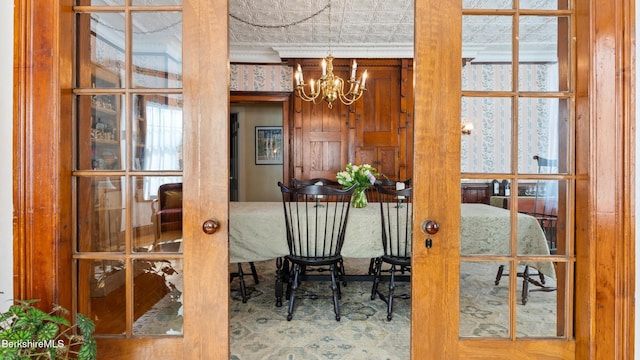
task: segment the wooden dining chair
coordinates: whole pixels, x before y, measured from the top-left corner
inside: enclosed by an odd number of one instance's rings
[[[383,187],[399,189],[400,187],[403,189],[412,187],[412,179],[410,178],[403,181],[395,181],[390,179],[385,176],[385,177],[381,179],[377,179],[374,185],[372,194],[373,202],[379,202],[378,195],[375,189],[375,185],[385,186]],[[375,275],[375,265],[377,258],[371,258],[370,261],[368,272],[369,275]],[[402,269],[401,272],[405,272],[406,269]],[[385,270],[382,271],[385,272]]]
[[[298,188],[306,186],[315,185],[330,186],[338,188],[344,188],[338,181],[325,178],[315,178],[304,180],[293,178],[291,184],[293,187]],[[337,269],[338,277],[342,279],[346,278],[346,271],[344,265],[344,261],[342,260],[337,264]],[[324,272],[329,270],[324,267],[315,267],[310,270],[320,273]],[[302,273],[305,274],[307,273],[307,267],[302,267]],[[346,279],[341,282],[343,286],[347,286]],[[316,197],[316,203],[319,204],[320,199]]]
[[[340,291],[338,267],[342,262],[341,250],[345,239],[345,232],[349,214],[351,197],[355,189],[355,185],[348,189],[341,189],[330,186],[312,185],[295,188],[286,186],[278,181],[281,190],[286,230],[286,235],[289,252],[285,259],[291,263],[289,271],[287,291],[289,302],[287,320],[292,320],[296,299],[314,299],[322,297],[330,297],[315,294],[301,295],[297,294],[303,272],[306,268],[319,266],[328,267],[330,278],[332,295],[336,320],[340,321],[340,309],[339,305]]]
[[[536,181],[536,188],[533,212],[529,214],[537,218],[545,234],[549,246],[550,254],[553,255],[557,254],[557,239],[556,235],[557,223],[557,190],[551,191],[540,185],[541,181]],[[538,164],[538,173],[552,173],[558,171],[558,160],[545,158],[538,155],[532,157]],[[541,194],[543,187],[546,194],[541,198]],[[550,194],[546,192],[551,192]]]
[[[539,224],[545,236],[548,246],[550,255],[557,255],[557,194],[550,194],[548,189],[540,184],[545,182],[537,179],[535,187],[535,193],[533,201],[533,208],[529,211],[520,211],[526,214],[535,217]],[[544,274],[536,269],[525,264],[523,271],[516,272],[517,276],[523,278],[523,282],[521,294],[521,304],[526,305],[530,291],[541,291],[548,292],[555,291],[557,288],[547,286]],[[538,168],[538,173],[552,173],[558,171],[558,160],[545,158],[534,154],[533,159],[537,162]],[[504,272],[505,265],[500,265],[496,274],[495,285],[498,286],[502,276],[508,276],[509,273]],[[537,286],[532,289],[529,288],[529,284]],[[548,195],[555,195],[555,198]],[[540,195],[544,191],[544,196]]]
[[[325,178],[316,178],[304,180],[293,178],[291,182],[292,186],[296,188],[302,187],[304,186],[315,185],[332,186],[341,188],[342,186],[338,181]]]
[[[381,238],[384,254],[379,258],[375,259],[373,284],[371,292],[371,301],[377,296],[387,303],[387,320],[392,320],[394,298],[410,299],[410,294],[395,294],[397,272],[410,272],[411,266],[412,228],[413,211],[411,187],[396,190],[395,183],[391,186],[378,183],[374,185],[378,196],[378,204],[380,211]],[[378,287],[382,277],[382,264],[390,264],[388,293],[384,294]]]

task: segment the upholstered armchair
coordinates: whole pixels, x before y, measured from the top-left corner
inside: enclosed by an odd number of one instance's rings
[[[181,232],[183,220],[182,207],[182,183],[169,183],[161,185],[158,189],[158,196],[153,203],[153,220],[155,224],[155,235],[156,243],[161,239],[164,232]]]

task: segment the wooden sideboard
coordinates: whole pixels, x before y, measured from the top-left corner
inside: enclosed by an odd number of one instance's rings
[[[480,203],[489,204],[491,195],[492,195],[490,183],[461,183],[461,203]]]

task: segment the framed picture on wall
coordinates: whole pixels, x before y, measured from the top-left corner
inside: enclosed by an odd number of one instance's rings
[[[264,165],[283,164],[283,141],[282,126],[255,126],[255,161],[256,165]]]

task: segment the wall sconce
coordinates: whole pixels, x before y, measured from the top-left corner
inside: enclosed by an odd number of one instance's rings
[[[471,133],[474,128],[473,123],[469,122],[466,122],[461,124],[461,131],[463,135],[470,135]]]

